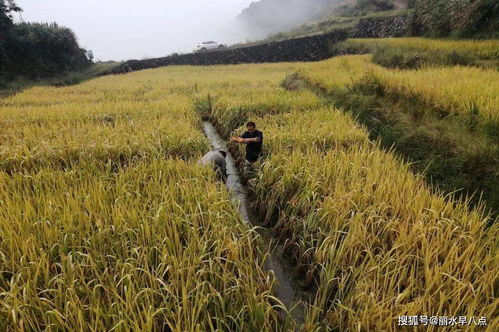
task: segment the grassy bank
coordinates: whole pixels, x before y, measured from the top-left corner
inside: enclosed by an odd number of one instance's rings
[[[16,93],[34,86],[57,86],[55,87],[68,86],[78,84],[90,79],[97,77],[103,73],[107,72],[121,63],[111,61],[109,62],[102,62],[96,63],[82,70],[68,72],[49,78],[44,78],[36,79],[19,76],[13,79],[5,80],[0,80],[0,98],[15,94]]]

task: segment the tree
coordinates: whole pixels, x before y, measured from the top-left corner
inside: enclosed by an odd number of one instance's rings
[[[0,0],[0,74],[4,74],[5,68],[9,65],[10,61],[7,52],[7,44],[10,37],[11,31],[14,25],[12,21],[12,17],[11,13],[21,11],[21,9],[15,4],[13,0]]]
[[[81,68],[91,63],[85,56],[85,51],[79,47],[75,34],[69,29],[56,24],[38,23],[24,23],[14,24],[12,13],[22,11],[12,0],[0,0],[0,84],[17,76],[39,77],[55,75],[62,72]]]
[[[11,13],[15,12],[19,12],[23,10],[22,9],[16,5],[14,1],[12,0],[0,0],[0,22],[7,24],[12,24],[12,20],[13,18]]]
[[[5,35],[10,28],[11,28],[13,24],[12,19],[13,19],[12,14],[14,12],[19,12],[23,10],[15,4],[13,0],[0,0],[0,40],[7,38]]]

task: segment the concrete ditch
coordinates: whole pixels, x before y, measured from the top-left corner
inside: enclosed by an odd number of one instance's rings
[[[225,184],[230,193],[234,203],[238,205],[240,213],[244,221],[253,227],[257,228],[263,239],[268,252],[266,259],[266,269],[273,274],[277,282],[274,289],[274,295],[285,306],[287,311],[283,313],[285,319],[291,319],[295,326],[295,330],[299,331],[305,320],[305,315],[306,303],[310,301],[311,294],[301,289],[299,285],[293,281],[292,272],[292,267],[286,261],[282,254],[283,250],[282,245],[278,244],[259,222],[251,206],[248,188],[242,183],[240,174],[235,161],[227,147],[227,142],[218,133],[215,127],[208,121],[202,121],[202,127],[204,132],[214,150],[223,150],[228,152],[226,157],[227,179]]]

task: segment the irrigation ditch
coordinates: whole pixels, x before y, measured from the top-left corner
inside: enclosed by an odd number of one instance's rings
[[[296,332],[300,330],[300,326],[304,324],[305,316],[306,303],[311,301],[313,296],[312,292],[301,287],[298,281],[293,278],[293,264],[285,257],[283,245],[276,241],[267,228],[258,219],[252,208],[250,190],[244,183],[236,161],[227,147],[227,141],[223,139],[211,122],[203,119],[202,126],[204,132],[214,150],[222,150],[227,151],[226,163],[227,175],[227,179],[225,185],[229,191],[233,201],[239,207],[239,211],[243,220],[249,225],[255,228],[260,235],[264,242],[264,247],[266,251],[266,260],[265,265],[266,269],[272,273],[275,279],[276,283],[274,287],[274,296],[283,304],[286,309],[281,312],[283,320],[290,320],[295,327]]]

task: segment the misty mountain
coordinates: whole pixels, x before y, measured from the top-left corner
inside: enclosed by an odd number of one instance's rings
[[[340,4],[353,1],[351,0],[262,0],[251,3],[249,7],[243,10],[227,30],[228,39],[241,41],[248,40],[261,39],[275,33],[285,31],[303,23],[322,18],[330,14],[335,7]]]

